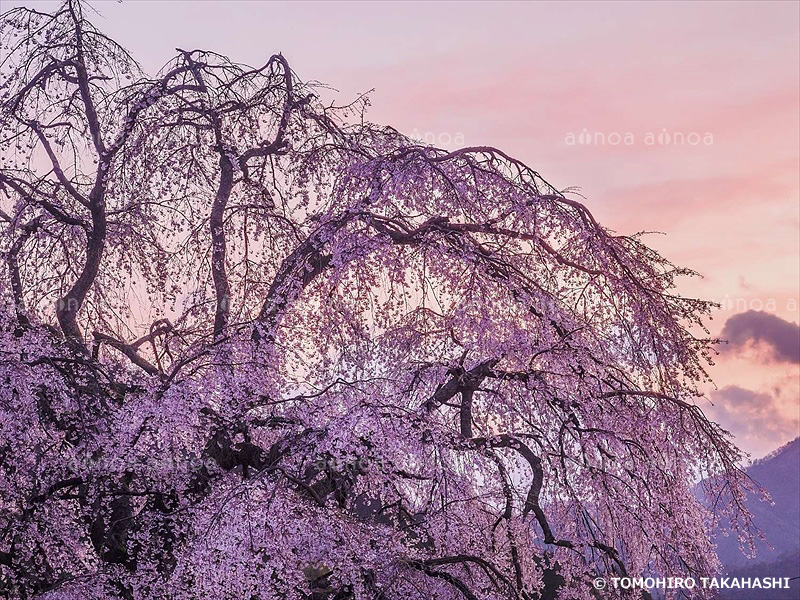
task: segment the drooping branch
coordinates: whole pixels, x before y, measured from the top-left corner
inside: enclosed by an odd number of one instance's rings
[[[63,333],[73,346],[87,353],[80,328],[77,322],[77,314],[98,274],[105,245],[106,231],[107,224],[105,210],[105,187],[102,181],[102,176],[98,176],[97,181],[89,197],[92,226],[87,235],[86,252],[86,259],[79,276],[67,293],[58,300],[56,311],[59,324]]]
[[[467,584],[460,578],[448,572],[435,569],[424,561],[408,561],[408,565],[420,571],[426,575],[435,578],[441,579],[447,582],[457,589],[467,600],[478,600],[478,597],[472,592]]]
[[[140,355],[137,350],[137,344],[128,344],[109,335],[101,333],[97,331],[93,333],[97,345],[104,343],[116,349],[129,358],[132,363],[139,367],[147,373],[151,375],[156,375],[160,373],[159,369]]]
[[[78,226],[87,229],[89,225],[82,219],[68,214],[61,208],[54,204],[47,198],[45,194],[39,192],[35,187],[28,192],[23,186],[27,183],[20,180],[17,180],[1,172],[0,173],[0,190],[8,192],[4,187],[7,186],[17,193],[20,198],[31,204],[40,206],[43,208],[58,221],[65,224]]]
[[[19,269],[19,264],[18,260],[19,254],[28,238],[41,226],[42,221],[42,217],[40,216],[31,220],[20,227],[22,233],[14,242],[8,252],[6,258],[9,268],[11,280],[11,285],[15,306],[15,310],[19,323],[23,325],[29,324],[29,319],[26,313],[25,306],[25,296]]]
[[[245,179],[249,179],[249,167],[248,163],[252,158],[261,157],[266,157],[280,153],[286,148],[287,144],[285,137],[291,114],[295,104],[293,89],[293,76],[287,60],[280,54],[272,56],[262,70],[268,69],[274,64],[279,64],[282,71],[285,93],[285,97],[281,116],[275,136],[273,140],[261,142],[258,147],[251,148],[243,152],[238,159],[238,163]]]
[[[224,225],[224,212],[233,187],[233,161],[222,148],[220,155],[220,178],[218,188],[213,203],[210,218],[210,225],[212,245],[211,262],[212,279],[214,283],[216,298],[216,305],[214,323],[214,334],[217,338],[223,333],[227,325],[230,311],[230,302],[231,292],[225,264],[226,256],[226,243]]]
[[[68,0],[68,6],[75,26],[75,41],[76,59],[75,64],[78,86],[91,136],[97,155],[102,158],[106,151],[96,107],[90,88],[90,80],[86,62],[84,43],[83,21],[82,8],[78,0]]]
[[[332,235],[351,220],[355,215],[345,214],[322,225],[316,230],[290,254],[282,262],[271,284],[254,326],[252,337],[254,341],[265,341],[270,344],[274,339],[282,316],[287,307],[300,296],[303,290],[321,273],[329,266],[332,257],[322,250]]]
[[[64,189],[76,200],[85,207],[91,206],[89,200],[83,196],[66,176],[56,155],[49,141],[43,131],[40,124],[34,120],[30,120],[25,123],[37,136],[40,142],[44,148],[52,166],[53,170]]]
[[[477,389],[482,381],[489,375],[500,359],[494,358],[485,360],[467,371],[460,367],[451,370],[451,377],[445,384],[441,385],[431,397],[425,402],[425,409],[429,412],[448,401],[461,391],[468,390],[473,391]],[[468,414],[462,415],[461,422],[467,419],[471,420],[471,407],[465,410]]]

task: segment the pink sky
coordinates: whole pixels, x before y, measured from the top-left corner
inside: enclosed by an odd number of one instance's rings
[[[577,185],[600,221],[623,233],[655,229],[668,235],[651,237],[650,243],[679,264],[699,270],[706,278],[685,282],[682,292],[768,311],[797,324],[800,281],[800,4],[795,2],[707,3],[369,3],[170,2],[126,2],[96,2],[102,17],[95,22],[132,52],[151,73],[172,57],[175,48],[210,48],[245,63],[262,65],[271,53],[283,52],[301,78],[318,80],[338,88],[337,101],[345,103],[358,93],[375,87],[369,119],[414,134],[433,136],[443,144],[461,134],[466,145],[493,144],[526,161],[559,189]],[[770,360],[763,347],[723,355],[711,372],[719,388],[709,413],[733,430],[742,448],[758,456],[797,436],[800,393],[797,362]],[[646,135],[711,134],[713,144],[648,145]],[[606,144],[569,144],[569,135],[585,131],[607,137]],[[740,311],[721,310],[712,323],[712,333],[719,334],[727,318]],[[612,133],[634,139],[632,145],[608,143]],[[49,9],[54,2],[23,2],[28,6]],[[22,4],[3,1],[4,9]]]

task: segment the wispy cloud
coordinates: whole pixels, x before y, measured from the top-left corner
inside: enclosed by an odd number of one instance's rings
[[[800,422],[797,418],[788,418],[782,408],[781,404],[772,393],[755,391],[742,387],[731,385],[710,393],[714,405],[707,410],[708,414],[724,428],[734,433],[740,446],[765,452],[785,441],[792,439],[799,434]]]

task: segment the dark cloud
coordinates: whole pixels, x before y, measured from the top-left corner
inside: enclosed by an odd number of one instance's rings
[[[790,440],[797,435],[798,419],[787,419],[782,413],[775,397],[768,393],[758,392],[737,386],[731,385],[710,393],[714,405],[708,411],[710,417],[739,438],[762,439],[766,437],[776,440]]]
[[[776,361],[796,364],[800,364],[800,328],[798,324],[787,321],[767,312],[753,310],[734,315],[727,320],[721,333],[721,338],[728,341],[728,345],[721,348],[722,351],[738,351],[752,344],[761,346],[769,350],[769,358]]]

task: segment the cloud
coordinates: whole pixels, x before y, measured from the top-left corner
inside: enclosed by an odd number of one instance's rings
[[[730,385],[710,393],[714,404],[708,411],[710,417],[735,435],[738,441],[759,442],[770,441],[765,447],[776,446],[781,441],[792,439],[798,435],[798,420],[785,417],[775,397],[768,393],[754,391],[734,385]]]
[[[750,310],[746,312],[734,315],[727,320],[721,333],[721,338],[728,341],[728,345],[721,348],[722,351],[729,351],[738,352],[752,345],[759,346],[768,350],[768,358],[777,362],[800,364],[800,326],[796,324],[766,312]]]

